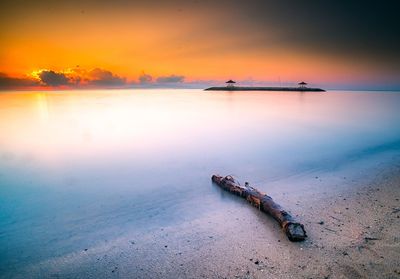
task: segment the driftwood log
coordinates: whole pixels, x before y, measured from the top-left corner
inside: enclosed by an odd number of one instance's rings
[[[217,175],[212,175],[212,181],[218,185],[223,189],[244,198],[260,210],[272,216],[280,225],[289,239],[289,240],[294,241],[303,241],[307,237],[306,232],[303,225],[295,221],[293,217],[279,205],[275,203],[271,197],[261,192],[245,183],[245,186],[241,186],[232,176],[228,176],[224,177]]]

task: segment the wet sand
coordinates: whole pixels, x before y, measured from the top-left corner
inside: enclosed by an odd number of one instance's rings
[[[303,243],[293,243],[288,240],[276,222],[241,199],[223,191],[218,194],[232,201],[224,204],[224,211],[216,211],[205,215],[201,218],[172,227],[163,227],[144,233],[128,232],[126,236],[106,242],[102,245],[94,247],[82,247],[82,251],[36,264],[10,277],[25,278],[27,274],[36,278],[400,278],[400,167],[398,155],[385,162],[374,163],[344,176],[344,171],[327,173],[324,175],[305,178],[299,183],[309,185],[297,191],[290,191],[282,185],[279,192],[274,190],[274,199],[295,215],[305,225],[309,238]]]

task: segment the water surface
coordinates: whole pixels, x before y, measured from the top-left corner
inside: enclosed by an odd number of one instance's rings
[[[217,189],[209,184],[212,173],[232,174],[252,182],[273,194],[279,192],[279,187],[267,188],[268,183],[278,184],[289,177],[300,178],[304,176],[319,175],[348,167],[352,162],[369,159],[376,155],[400,152],[400,94],[396,92],[355,92],[335,91],[323,93],[313,92],[206,92],[199,90],[109,90],[105,91],[6,92],[0,93],[0,274],[16,274],[24,267],[110,241],[132,231],[145,233],[163,226],[171,226],[192,220],[218,210],[226,199],[222,199]],[[301,189],[301,183],[295,187]]]

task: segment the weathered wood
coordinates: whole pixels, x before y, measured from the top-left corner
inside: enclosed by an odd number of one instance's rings
[[[248,185],[247,181],[243,187],[230,176],[223,177],[218,175],[212,175],[212,181],[218,185],[223,189],[244,198],[260,210],[272,216],[280,225],[289,239],[289,240],[294,241],[303,241],[307,237],[306,232],[303,225],[299,223],[286,211],[279,205],[273,201],[273,199],[269,196]]]

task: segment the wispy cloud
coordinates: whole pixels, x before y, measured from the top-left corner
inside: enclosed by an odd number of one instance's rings
[[[100,68],[96,68],[88,72],[89,79],[88,83],[91,85],[100,86],[110,87],[109,86],[113,87],[114,86],[121,86],[126,85],[126,78],[118,76],[119,75],[114,74],[110,71],[101,69]]]
[[[3,73],[0,73],[0,88],[4,89],[13,88],[33,87],[39,85],[38,81],[31,78],[25,78],[27,77],[21,78],[11,77]]]
[[[146,75],[143,71],[142,73],[139,77],[139,83],[142,84],[147,84],[151,83],[153,79],[151,75],[147,74]]]
[[[158,77],[156,81],[159,83],[180,83],[184,82],[185,77],[181,75],[171,75],[169,76],[164,76]]]

